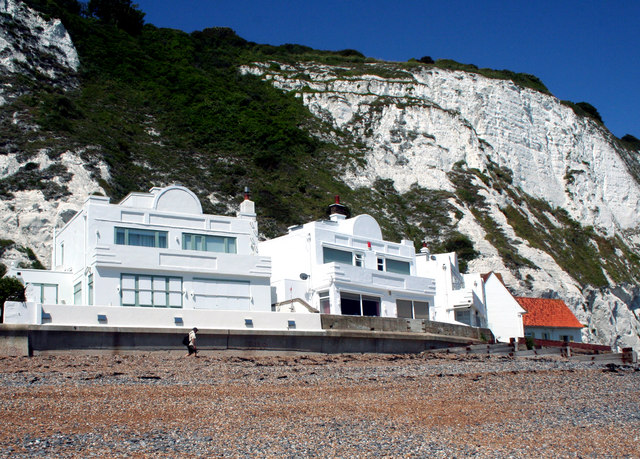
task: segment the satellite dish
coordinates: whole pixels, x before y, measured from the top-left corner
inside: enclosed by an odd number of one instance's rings
[[[309,277],[309,275],[305,273],[301,273],[299,276],[301,280],[307,280]]]

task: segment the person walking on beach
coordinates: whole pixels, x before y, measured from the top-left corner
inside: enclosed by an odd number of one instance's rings
[[[188,337],[188,342],[187,346],[188,350],[188,354],[184,356],[187,357],[193,354],[196,357],[198,357],[197,352],[198,354],[196,343],[196,338],[197,338],[196,334],[198,331],[197,327],[195,327],[189,332]]]

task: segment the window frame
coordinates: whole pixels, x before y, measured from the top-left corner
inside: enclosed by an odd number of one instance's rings
[[[148,274],[120,273],[120,305],[128,307],[172,308],[183,308],[184,303],[183,298],[183,278],[179,276],[163,276]],[[131,278],[132,277],[134,281],[134,288],[123,287],[123,278]],[[140,292],[149,294],[150,298],[150,304],[142,304],[140,298]],[[125,303],[124,298],[125,292],[133,292],[134,296],[134,303],[129,302]],[[171,305],[171,293],[178,294],[180,301],[180,305]],[[156,293],[165,295],[165,304],[155,304],[156,297]],[[140,288],[140,282],[141,278],[150,280],[150,288]],[[171,280],[180,280],[179,290],[171,290]],[[156,280],[164,280],[164,290],[159,289],[155,290]]]
[[[193,233],[183,232],[182,235],[181,246],[182,250],[190,250],[214,253],[220,253],[237,254],[238,245],[237,241],[237,237],[232,236],[210,235],[198,233]],[[224,249],[223,251],[213,250],[207,250],[208,245],[207,242],[207,238],[221,238]],[[187,237],[191,238],[189,242],[190,247],[187,247]]]
[[[153,248],[161,248],[165,249],[168,248],[168,231],[138,228],[115,226],[114,229],[114,244],[118,245]],[[150,246],[139,244],[131,244],[131,232],[147,233],[147,235],[153,235],[154,245]],[[122,231],[122,238],[123,242],[118,242],[119,231]]]

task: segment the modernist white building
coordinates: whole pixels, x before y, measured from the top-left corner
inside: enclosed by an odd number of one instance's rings
[[[436,292],[432,312],[430,316],[431,320],[449,323],[459,323],[477,327],[487,327],[487,311],[485,305],[485,298],[482,278],[478,273],[463,274],[459,272],[457,257],[454,252],[441,254],[431,254],[425,246],[416,257],[416,268],[417,275],[435,280]]]
[[[305,309],[327,314],[416,318],[429,319],[435,296],[435,281],[431,278],[419,276],[417,272],[415,250],[412,242],[407,240],[397,243],[385,241],[379,225],[373,217],[364,214],[348,219],[344,208],[336,198],[336,204],[330,206],[330,220],[312,222],[290,228],[287,235],[259,243],[259,254],[272,259],[272,279],[273,293],[272,302],[279,311],[282,304],[293,310],[300,304],[305,304]]]
[[[153,188],[147,193],[131,193],[118,204],[111,204],[107,197],[89,196],[81,210],[54,237],[51,271],[12,268],[8,274],[22,279],[26,286],[27,301],[47,305],[93,305],[147,309],[264,311],[270,312],[270,259],[257,253],[257,225],[253,202],[245,198],[236,217],[204,214],[199,200],[194,193],[181,186],[171,186],[163,188]]]

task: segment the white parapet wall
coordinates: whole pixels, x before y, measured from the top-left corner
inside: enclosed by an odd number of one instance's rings
[[[250,330],[289,330],[318,331],[322,330],[320,314],[279,312],[245,311],[218,311],[206,310],[143,308],[139,307],[101,306],[45,305],[37,303],[5,302],[5,323],[15,324],[90,326],[167,328],[172,327],[190,329],[195,326],[201,329]]]

